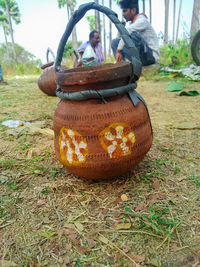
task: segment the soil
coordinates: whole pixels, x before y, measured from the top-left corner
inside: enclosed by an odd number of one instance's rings
[[[152,148],[139,165],[124,176],[113,180],[96,182],[84,180],[69,173],[58,161],[55,156],[53,140],[53,115],[59,99],[55,97],[48,96],[39,90],[37,84],[38,76],[24,76],[6,77],[7,84],[0,86],[1,103],[0,122],[1,133],[0,152],[0,259],[0,266],[131,266],[168,266],[172,267],[193,266],[200,266],[200,174],[199,170],[200,160],[200,107],[199,103],[200,97],[178,96],[178,92],[165,92],[168,85],[175,80],[183,85],[185,91],[194,90],[200,92],[199,83],[192,82],[182,78],[160,77],[158,73],[150,79],[141,78],[138,83],[137,91],[146,101],[150,115],[154,134]],[[39,121],[38,128],[25,127],[9,128],[1,124],[6,120]],[[47,131],[38,131],[42,129]]]

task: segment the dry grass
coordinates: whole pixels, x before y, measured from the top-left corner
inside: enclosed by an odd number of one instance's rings
[[[148,105],[154,132],[154,142],[150,151],[139,165],[125,176],[111,181],[92,182],[83,180],[74,176],[61,166],[55,157],[52,137],[47,135],[21,132],[16,135],[14,130],[10,133],[7,128],[1,125],[0,162],[1,175],[0,180],[0,266],[133,266],[200,266],[199,258],[200,252],[200,175],[199,171],[200,159],[200,123],[199,116],[200,112],[199,97],[178,96],[174,93],[164,92],[170,81],[148,80],[140,79],[137,90],[144,98]],[[0,122],[10,119],[33,120],[43,121],[43,127],[53,128],[52,117],[58,101],[57,97],[49,97],[43,94],[37,87],[37,77],[28,77],[24,78],[7,77],[9,85],[0,86],[1,102]],[[183,81],[186,89],[199,90],[199,83]]]

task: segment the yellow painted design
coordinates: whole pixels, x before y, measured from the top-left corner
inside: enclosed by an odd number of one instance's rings
[[[134,132],[129,125],[125,123],[120,122],[118,123],[113,123],[111,124],[102,131],[100,132],[99,137],[100,142],[102,146],[108,153],[111,159],[112,158],[118,158],[131,154],[131,151],[133,146],[135,142],[136,141]]]
[[[86,160],[88,153],[88,146],[85,138],[75,130],[64,128],[63,127],[60,131],[59,138],[59,143],[61,160],[64,165],[73,165],[77,166],[84,163]]]

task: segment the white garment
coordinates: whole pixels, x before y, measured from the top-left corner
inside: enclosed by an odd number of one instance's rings
[[[135,31],[139,33],[147,43],[148,45],[152,50],[153,55],[156,61],[160,58],[159,43],[155,30],[153,28],[146,17],[142,14],[140,14],[134,23],[130,24],[126,27],[127,30],[130,34]],[[122,50],[125,44],[121,37],[120,43],[119,41],[118,48],[116,49]]]

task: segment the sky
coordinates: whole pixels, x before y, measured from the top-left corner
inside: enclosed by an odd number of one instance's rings
[[[56,56],[58,46],[61,38],[65,30],[68,21],[66,8],[58,8],[57,0],[16,0],[18,4],[21,15],[21,23],[17,25],[13,22],[14,36],[14,41],[18,44],[25,48],[25,50],[35,55],[36,57],[41,59],[44,65],[46,62],[46,52],[48,47],[50,47]],[[152,24],[157,34],[164,31],[164,0],[152,0]],[[183,0],[181,16],[181,21],[179,29],[179,36],[182,37],[184,32],[189,32],[190,28],[193,5],[193,0]],[[89,25],[85,17],[89,15],[94,15],[94,10],[90,10],[86,14],[77,24],[76,26],[78,41],[82,41],[84,42],[88,40],[89,32]],[[169,18],[169,35],[172,36],[172,26],[173,22],[172,17],[173,16],[172,9],[172,0],[171,2]],[[113,5],[112,10],[117,13],[120,20],[122,19],[120,7],[113,1]],[[76,10],[82,4],[94,1],[86,0],[77,0],[77,4],[75,8]],[[2,28],[0,28],[0,43],[5,42]],[[117,31],[115,25],[112,23],[113,38],[115,38]],[[176,10],[176,21],[178,17],[179,0],[178,0]],[[148,0],[146,0],[146,14],[149,15],[148,10]],[[108,24],[110,20],[106,18],[106,28],[109,30]],[[105,5],[108,7],[109,2],[108,0],[104,0]],[[142,12],[142,3],[140,0],[140,12]],[[9,37],[7,41],[11,41]],[[106,31],[108,37],[108,30],[107,32]]]

